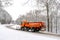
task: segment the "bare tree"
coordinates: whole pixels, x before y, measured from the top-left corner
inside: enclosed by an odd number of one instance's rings
[[[24,20],[27,20],[29,22],[37,22],[38,20],[38,22],[42,21],[46,22],[46,16],[39,14],[40,12],[40,10],[31,10],[30,12],[25,15],[20,16],[17,20],[16,19],[17,24],[22,24],[20,23]],[[42,19],[43,18],[45,19]]]

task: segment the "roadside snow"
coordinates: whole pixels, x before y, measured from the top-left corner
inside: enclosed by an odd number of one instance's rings
[[[16,29],[21,29],[21,26],[16,24],[17,25],[12,25],[11,28]]]
[[[56,38],[52,37],[54,38],[42,35],[38,35],[25,32],[21,31],[14,30],[6,28],[4,25],[0,25],[0,40],[60,40],[60,39]]]

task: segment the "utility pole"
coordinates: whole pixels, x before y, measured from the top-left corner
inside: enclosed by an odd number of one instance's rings
[[[50,20],[51,24],[51,33],[52,31],[52,26],[53,28],[52,23],[52,17],[53,15],[51,13],[51,22]]]
[[[57,32],[57,14],[56,16],[56,34]]]
[[[58,30],[57,29],[58,26],[57,26],[58,24],[57,23],[58,22],[58,13],[56,13],[56,34]],[[58,8],[57,8],[58,9]],[[58,10],[57,11],[58,11]]]
[[[49,11],[48,7],[49,9],[48,4],[48,0],[47,0],[46,4],[47,12],[47,21],[48,31],[49,33]]]

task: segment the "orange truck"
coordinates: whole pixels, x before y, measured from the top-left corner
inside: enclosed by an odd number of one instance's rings
[[[21,24],[21,30],[26,31],[32,30],[30,31],[35,32],[37,32],[42,30],[43,28],[45,31],[46,27],[46,26],[44,22],[31,22],[23,21]]]

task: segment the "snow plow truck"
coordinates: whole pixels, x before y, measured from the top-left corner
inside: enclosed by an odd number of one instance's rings
[[[45,23],[43,22],[32,22],[22,21],[21,24],[21,30],[26,31],[38,32],[42,30],[45,31],[46,27]]]

